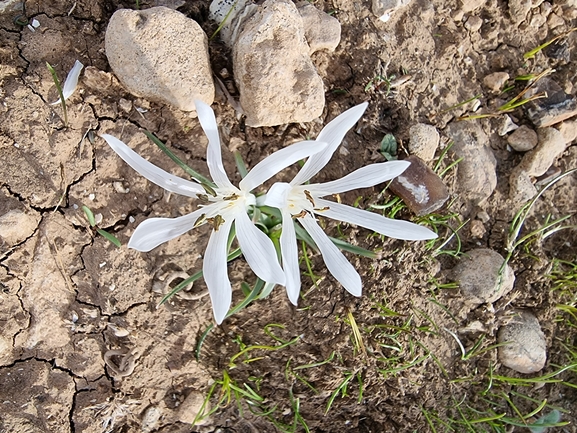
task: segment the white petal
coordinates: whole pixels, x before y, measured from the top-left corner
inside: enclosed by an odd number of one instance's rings
[[[310,179],[322,169],[328,162],[337,148],[341,143],[348,130],[351,129],[363,114],[369,104],[365,102],[354,107],[346,111],[338,116],[326,125],[317,137],[317,141],[328,143],[328,146],[320,152],[310,157],[291,183],[293,185],[302,184]]]
[[[337,220],[364,227],[386,236],[393,238],[405,240],[422,240],[433,239],[437,237],[435,233],[427,228],[407,221],[391,219],[375,213],[355,208],[345,205],[322,199],[318,199],[314,201],[318,208],[328,207],[329,209],[317,212],[320,215]]]
[[[308,190],[314,195],[321,197],[330,194],[335,194],[360,188],[367,188],[385,182],[394,178],[403,173],[409,166],[411,162],[403,161],[392,161],[381,163],[368,165],[357,170],[339,179],[333,181],[320,184],[314,184],[308,185]]]
[[[263,183],[285,168],[300,160],[308,157],[326,148],[328,144],[318,141],[302,141],[277,151],[272,154],[257,164],[238,185],[242,191],[250,191]]]
[[[63,86],[62,89],[64,100],[66,100],[73,94],[76,89],[80,73],[84,66],[80,61],[76,60],[74,65],[68,74]],[[51,106],[62,102],[59,100],[52,103]]]
[[[267,236],[254,225],[244,210],[237,214],[235,219],[236,229],[236,235],[243,254],[247,262],[256,275],[264,281],[270,283],[285,284],[285,276],[283,271],[278,262],[276,251],[272,242],[268,236]]]
[[[298,257],[297,242],[294,225],[295,223],[288,211],[282,209],[282,230],[280,238],[280,242],[282,254],[283,267],[286,278],[286,289],[290,302],[296,306],[298,301],[301,285],[301,280]]]
[[[227,270],[227,244],[229,235],[233,220],[231,219],[222,224],[217,231],[213,230],[209,239],[203,262],[203,274],[211,299],[215,319],[217,324],[221,324],[228,312],[230,308],[232,297],[232,290]]]
[[[124,143],[115,137],[107,134],[100,135],[118,155],[129,165],[140,174],[152,182],[168,191],[190,197],[195,197],[199,194],[205,194],[204,190],[199,184],[181,178],[171,174],[161,169],[143,158],[135,152]]]
[[[207,164],[212,178],[218,187],[223,188],[231,188],[232,186],[224,169],[221,152],[221,144],[218,131],[218,128],[214,112],[210,106],[199,100],[194,100],[199,121],[209,141],[207,149]]]
[[[161,244],[177,237],[192,229],[201,215],[206,212],[206,208],[201,208],[187,215],[175,218],[151,218],[144,221],[138,226],[128,243],[128,247],[144,252],[148,252]]]
[[[341,252],[328,237],[312,217],[307,216],[303,218],[299,218],[300,222],[314,240],[322,254],[325,264],[330,272],[344,287],[348,292],[355,296],[361,296],[362,292],[362,282],[358,273]]]
[[[274,207],[280,209],[286,208],[289,194],[292,189],[291,185],[287,183],[281,182],[275,182],[271,187],[265,195],[263,200],[261,200],[263,205],[268,206]]]

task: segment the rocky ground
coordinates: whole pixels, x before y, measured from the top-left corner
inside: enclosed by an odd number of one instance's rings
[[[577,354],[576,175],[557,176],[577,167],[576,37],[577,5],[572,1],[375,1],[317,0],[301,6],[290,22],[277,28],[278,45],[241,48],[216,36],[208,41],[204,79],[196,79],[217,114],[227,173],[236,173],[232,151],[238,150],[250,168],[274,151],[300,140],[315,138],[326,123],[350,107],[368,100],[368,111],[348,135],[326,169],[315,180],[334,180],[360,167],[385,160],[382,141],[388,133],[395,137],[399,159],[420,157],[420,175],[430,168],[426,184],[435,202],[421,206],[399,185],[390,188],[405,199],[406,205],[384,186],[341,194],[341,202],[426,225],[440,234],[434,242],[406,242],[382,237],[367,230],[327,220],[322,223],[329,234],[377,253],[378,258],[347,256],[362,276],[365,291],[362,298],[352,297],[327,273],[320,255],[309,249],[302,252],[303,290],[298,309],[290,304],[282,287],[216,326],[202,279],[158,308],[160,299],[180,281],[199,270],[210,230],[202,226],[145,254],[125,247],[136,227],[150,216],[177,217],[197,208],[194,200],[165,192],[128,167],[98,135],[114,134],[155,164],[178,175],[185,176],[143,133],[151,130],[191,167],[206,175],[206,139],[193,113],[177,98],[192,55],[197,65],[202,59],[196,47],[219,28],[209,16],[209,0],[119,2],[115,0],[0,1],[0,338],[0,432],[348,432],[577,431]],[[163,20],[154,24],[156,63],[120,73],[114,65],[107,27],[117,9],[146,10],[155,5],[175,9],[199,24],[196,43],[182,46],[162,39]],[[66,120],[47,64],[63,79],[78,59],[84,64],[76,92],[68,99]],[[255,280],[242,257],[228,265],[236,304],[244,298],[240,282]],[[136,97],[128,78],[153,85],[169,63],[175,68],[171,85]],[[254,51],[264,63],[281,44],[287,51],[269,69],[242,61]],[[296,86],[276,76],[274,67],[300,71]],[[520,220],[515,218],[530,199],[555,179]],[[123,244],[119,249],[97,232],[97,228],[113,234]],[[88,206],[96,217],[92,228],[81,208]],[[239,41],[257,45],[256,32]],[[188,20],[168,28],[188,31]],[[303,32],[300,46],[288,36]],[[306,30],[297,15],[309,16]],[[196,417],[204,401],[205,419]],[[294,12],[293,3],[278,1]],[[340,42],[333,42],[340,23]]]

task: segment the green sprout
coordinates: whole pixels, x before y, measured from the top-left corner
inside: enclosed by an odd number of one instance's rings
[[[46,62],[46,66],[51,74],[58,92],[61,105],[63,111],[64,121],[64,125],[67,126],[68,124],[68,120],[66,103],[61,84],[59,80],[56,72],[50,63]]]
[[[99,234],[105,238],[110,242],[116,246],[120,248],[122,243],[113,235],[102,229],[96,227],[96,223],[94,214],[88,207],[83,205],[82,209],[89,223],[91,228],[93,229]]]

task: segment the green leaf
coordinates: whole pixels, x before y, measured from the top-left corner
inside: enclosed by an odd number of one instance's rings
[[[121,242],[113,235],[101,229],[97,229],[97,232],[104,237],[109,241],[116,246],[120,248],[121,246]]]
[[[180,167],[188,174],[193,178],[200,182],[210,195],[216,195],[213,189],[217,186],[209,179],[197,172],[193,169],[187,165],[179,158],[159,139],[155,135],[148,131],[144,131],[147,137],[155,144],[169,157]]]
[[[373,259],[378,258],[378,254],[372,251],[351,244],[347,242],[340,239],[334,238],[329,236],[329,238],[339,249],[359,255]]]
[[[94,227],[96,223],[95,224],[95,219],[94,215],[90,209],[86,206],[85,207],[83,204],[82,209],[84,212],[91,227]]]
[[[51,67],[50,63],[46,62],[47,67],[52,76],[53,80],[58,91],[59,96],[62,108],[63,109],[64,121],[65,126],[69,125],[68,124],[68,119],[65,99],[63,93],[61,85],[56,72],[52,66]]]
[[[389,161],[393,160],[397,160],[397,153],[398,147],[397,142],[393,134],[386,134],[381,142],[380,153]]]

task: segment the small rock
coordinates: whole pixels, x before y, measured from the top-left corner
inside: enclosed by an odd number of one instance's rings
[[[486,233],[486,230],[481,220],[472,220],[470,226],[470,232],[472,237],[481,239]]]
[[[500,92],[509,78],[510,78],[509,74],[505,72],[495,72],[484,77],[483,82],[486,87],[493,92],[496,93]]]
[[[569,63],[570,59],[570,47],[566,40],[561,41],[557,41],[545,47],[543,51],[546,56],[556,61],[555,64],[564,64]]]
[[[489,146],[489,139],[478,124],[473,122],[455,122],[447,126],[446,133],[454,142],[452,149],[458,158],[462,158],[462,161],[457,165],[458,187],[464,199],[470,200],[476,204],[479,204],[490,196],[494,190],[497,183],[496,168],[496,160]]]
[[[419,123],[412,126],[409,131],[409,144],[408,146],[410,154],[418,157],[427,162],[433,160],[436,151],[440,141],[440,136],[437,130],[434,126],[421,123]]]
[[[403,173],[392,181],[390,187],[392,191],[402,199],[412,212],[419,216],[428,214],[442,207],[449,197],[449,193],[448,189],[439,176],[434,172],[417,156],[412,155],[404,160],[412,163]]]
[[[372,0],[372,12],[378,17],[382,19],[385,16],[389,16],[393,13],[402,8],[410,4],[411,0]]]
[[[114,81],[111,73],[100,70],[93,66],[87,66],[84,71],[82,79],[83,84],[90,89],[102,91],[106,90],[112,86]]]
[[[131,112],[133,107],[132,105],[132,101],[122,98],[120,98],[118,104],[120,109],[124,111],[126,113],[130,113],[130,110]]]
[[[161,412],[158,408],[154,406],[149,406],[145,411],[142,417],[141,426],[142,432],[145,433],[151,432],[155,430],[159,427],[158,422],[161,416]]]
[[[200,412],[204,403],[204,398],[202,394],[193,390],[186,398],[179,407],[176,416],[179,421],[186,424],[192,424],[197,416]],[[196,421],[195,426],[201,426],[209,423],[210,419],[207,417]],[[203,413],[206,414],[210,412],[211,407],[209,402],[207,402],[203,409]]]
[[[547,97],[534,100],[528,103],[527,114],[532,123],[537,127],[541,128],[553,125],[576,115],[577,115],[577,98],[566,94],[559,84],[548,78],[541,78],[525,96],[528,97],[542,93],[547,95]]]
[[[476,16],[473,15],[468,18],[464,25],[466,29],[467,29],[471,32],[476,32],[482,27],[483,21],[480,17]]]
[[[538,145],[532,150],[525,154],[519,166],[527,175],[535,177],[543,175],[553,164],[566,148],[564,136],[556,129],[551,127],[547,127],[539,130],[538,135]]]
[[[522,125],[522,126],[515,130],[507,139],[508,144],[515,150],[519,152],[524,152],[528,151],[532,149],[537,145],[538,141],[537,133],[532,129],[526,125]]]
[[[513,320],[509,323],[501,327],[498,332],[498,343],[505,344],[498,347],[498,356],[501,363],[507,367],[521,373],[534,373],[541,370],[544,366],[547,358],[546,341],[538,320],[533,314],[527,311],[517,311]]]
[[[564,139],[566,144],[568,145],[574,141],[577,137],[577,120],[568,120],[570,121],[565,121],[559,124],[557,127]]]
[[[547,22],[549,29],[551,29],[562,26],[566,23],[565,22],[563,18],[555,13],[553,13],[549,15]]]
[[[155,7],[150,9],[138,10],[119,9],[115,12],[109,22],[105,37],[106,54],[111,67],[118,78],[132,94],[162,103],[167,103],[185,111],[195,111],[194,99],[199,99],[210,105],[213,101],[215,91],[208,54],[208,41],[205,33],[195,21],[174,10],[164,7]]]
[[[481,0],[461,0],[462,5],[461,7],[461,11],[462,9],[464,13],[469,13],[477,9],[485,4],[485,1]]]
[[[337,19],[318,9],[307,1],[298,5],[298,10],[303,20],[303,24],[305,32],[305,37],[310,47],[310,54],[320,50],[334,51],[340,42],[341,34],[341,25]]]
[[[515,278],[513,271],[508,264],[501,274],[500,271],[505,259],[498,253],[490,249],[482,248],[469,251],[461,258],[459,263],[453,270],[453,274],[455,279],[458,283],[466,302],[476,305],[484,303],[492,303],[504,296],[512,290],[514,284]]]
[[[516,125],[513,121],[510,116],[505,114],[501,118],[501,120],[497,123],[499,123],[498,130],[498,135],[502,137],[511,132],[517,129],[518,129],[518,125]]]
[[[485,223],[489,222],[491,217],[490,216],[486,211],[481,211],[477,213],[476,217],[484,223]]]
[[[511,18],[514,23],[519,23],[525,20],[528,13],[532,7],[532,0],[511,0],[508,2],[509,12]]]
[[[521,203],[526,202],[531,199],[537,194],[537,190],[534,185],[529,175],[520,167],[515,167],[511,172],[509,179],[509,189],[510,187],[509,196],[514,203]]]
[[[235,78],[240,94],[240,103],[246,116],[246,125],[253,127],[312,121],[321,115],[325,104],[323,81],[317,73],[309,55],[309,47],[306,41],[301,17],[293,3],[287,0],[266,0],[259,8],[257,12],[245,21],[242,29],[233,47],[233,65]]]

